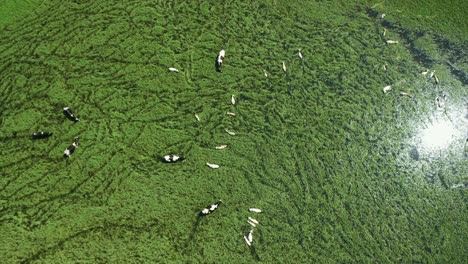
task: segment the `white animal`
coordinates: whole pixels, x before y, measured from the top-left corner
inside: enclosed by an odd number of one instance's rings
[[[387,85],[389,86],[385,86],[383,89],[384,94],[385,93],[389,92],[392,88],[391,85]]]
[[[253,229],[251,229],[248,235],[248,239],[251,244],[253,241]]]
[[[263,211],[261,209],[253,208],[249,208],[249,211],[257,213],[259,213]]]
[[[246,221],[253,227],[256,227],[256,224],[250,221]]]
[[[404,92],[400,92],[400,95],[404,96],[408,96],[408,97],[412,98],[412,95],[408,93]]]
[[[383,18],[387,15],[383,13],[382,15],[381,13],[381,19],[385,19]]]
[[[200,117],[196,114],[195,113],[195,117],[198,122],[200,122]]]
[[[398,44],[398,41],[392,40],[387,40],[386,43],[389,44]]]
[[[264,76],[268,78],[268,74],[266,70],[264,70]]]
[[[233,94],[231,97],[231,101],[232,105],[235,105],[236,102],[235,97]]]
[[[387,71],[387,65],[385,63],[383,66],[383,70],[386,71]]]
[[[227,148],[227,145],[218,145],[220,146],[216,146],[215,149],[219,150]]]
[[[174,72],[179,72],[179,70],[175,68],[171,67],[170,66],[169,71]]]
[[[388,30],[384,29],[383,34],[383,36],[385,36],[387,31]]]
[[[256,219],[249,217],[248,218],[249,220],[256,224],[260,224],[259,223]]]
[[[438,83],[439,85],[439,79],[438,78],[434,73],[434,79],[437,85]]]
[[[235,113],[231,112],[227,112],[228,115],[235,116]]]
[[[425,76],[426,75],[429,73],[429,70],[427,70],[420,73]]]
[[[207,162],[206,165],[207,165],[211,168],[216,169],[218,169],[220,166],[216,164],[212,164]]]
[[[285,73],[287,70],[284,60],[282,63],[282,68]]]
[[[303,56],[301,52],[301,49],[299,49],[298,54],[299,57],[302,61],[303,57]]]
[[[246,243],[250,248],[251,244],[251,243],[245,235],[244,238],[244,239]]]
[[[430,78],[434,78],[433,77],[435,73],[435,70],[432,70],[430,74]]]
[[[226,132],[230,135],[235,135],[235,133],[230,131],[226,129],[225,128],[225,132]]]
[[[465,183],[458,183],[460,184],[456,184],[452,186],[451,185],[451,189],[453,189],[463,187],[467,187],[467,184]]]

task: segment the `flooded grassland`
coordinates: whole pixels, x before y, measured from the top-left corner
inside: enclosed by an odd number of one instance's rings
[[[468,117],[466,37],[417,25],[408,13],[383,4],[337,4],[306,1],[302,5],[281,1],[232,2],[200,1],[176,4],[169,1],[52,1],[49,7],[6,26],[0,32],[0,240],[0,260],[5,263],[88,262],[107,263],[180,262],[209,263],[308,263],[417,262],[460,263],[468,257],[464,245],[467,231],[466,193]],[[249,216],[258,220],[250,248],[242,238],[253,228],[246,222]],[[161,163],[160,156],[172,153],[185,156],[185,161],[171,164]],[[199,218],[199,211],[221,198],[223,202],[214,213]],[[63,159],[63,152],[78,135],[81,143],[71,157]],[[215,71],[215,58],[222,48],[226,51],[222,72]],[[68,105],[81,120],[74,123],[63,116],[62,109]],[[53,131],[48,139],[31,140],[32,132]],[[263,210],[257,214],[247,211],[252,206]],[[206,163],[220,165],[215,170]],[[215,146],[228,145],[217,151]],[[180,72],[168,71],[171,66]]]

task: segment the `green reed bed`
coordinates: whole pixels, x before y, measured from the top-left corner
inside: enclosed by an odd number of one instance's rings
[[[457,29],[444,35],[446,28],[429,29],[422,24],[416,28],[406,10],[394,13],[394,7],[383,3],[338,4],[309,2],[293,4],[286,1],[236,2],[196,1],[180,3],[151,1],[124,1],[119,3],[87,1],[52,2],[42,10],[2,29],[0,43],[1,70],[0,169],[0,260],[11,263],[87,262],[108,263],[138,263],[142,262],[247,263],[258,261],[267,263],[382,262],[419,262],[460,263],[467,257],[463,245],[467,226],[465,188],[449,189],[452,185],[466,181],[467,164],[461,136],[448,150],[427,154],[421,149],[417,137],[420,129],[429,126],[433,118],[448,119],[467,135],[462,124],[467,95],[464,74],[467,59],[461,52],[467,40],[453,37]],[[246,221],[249,215],[260,221],[254,232],[254,244],[249,249],[242,238],[251,228]],[[168,153],[182,154],[188,158],[182,163],[163,164],[157,158]],[[441,91],[451,95],[445,111],[435,111],[434,99]],[[201,209],[221,198],[224,202],[217,211],[203,218],[197,217]],[[214,66],[215,57],[222,47],[227,51],[223,73],[216,73]],[[79,135],[81,145],[67,161],[62,158],[62,152]],[[65,106],[71,107],[81,119],[77,124],[67,120],[60,111]],[[31,141],[30,133],[49,129],[54,135],[46,140]],[[427,68],[435,69],[441,81],[438,85],[419,74]],[[248,212],[248,207],[262,208],[261,215]],[[207,167],[206,162],[221,165],[217,171]],[[387,39],[399,40],[399,45],[385,45]],[[385,21],[377,17],[382,11],[390,13]],[[385,95],[381,88],[392,84],[392,90]],[[448,19],[448,26],[458,25],[457,20]],[[229,146],[223,150],[214,150],[221,143]],[[457,66],[460,71],[453,71],[447,60]],[[179,73],[169,72],[168,67],[178,67]],[[235,95],[237,104],[230,104],[231,95]],[[410,93],[412,97],[400,96],[400,92]],[[302,49],[303,61],[296,55]],[[237,133],[231,137],[224,129]],[[281,69],[284,60],[287,71]]]

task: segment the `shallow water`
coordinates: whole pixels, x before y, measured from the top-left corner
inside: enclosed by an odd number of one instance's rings
[[[466,187],[450,187],[468,181],[467,156],[468,118],[466,42],[424,27],[412,28],[404,12],[387,15],[383,21],[378,16],[386,7],[361,4],[343,6],[311,2],[301,5],[274,1],[266,3],[226,3],[204,1],[176,4],[166,2],[122,1],[116,4],[91,1],[70,1],[57,4],[6,27],[0,33],[1,78],[0,161],[0,254],[2,262],[137,262],[296,263],[351,262],[419,262],[460,263],[467,257],[464,245],[467,230]],[[248,215],[261,222],[255,229],[253,246],[249,248],[242,238],[249,232]],[[183,154],[187,159],[181,163],[165,164],[156,159],[169,153]],[[197,216],[201,210],[219,199],[224,201],[218,210],[202,219]],[[227,50],[222,73],[215,72],[214,61],[220,49]],[[63,152],[78,135],[81,144],[68,160],[62,158]],[[61,113],[65,105],[73,109],[81,121],[73,124]],[[31,141],[30,136],[35,131],[53,131],[53,136],[44,140]],[[444,109],[438,109],[435,100],[442,93],[447,95]],[[427,69],[434,70],[440,81],[420,74]],[[264,211],[257,215],[247,211],[252,206]],[[221,165],[218,170],[206,166],[207,162]],[[394,45],[384,44],[387,39],[400,41]],[[382,88],[392,84],[392,90],[384,94]],[[229,145],[225,150],[215,150],[221,144]],[[176,67],[180,73],[169,72],[168,67]],[[231,104],[231,95],[236,96],[236,105]],[[297,55],[299,48],[304,56],[302,60]]]

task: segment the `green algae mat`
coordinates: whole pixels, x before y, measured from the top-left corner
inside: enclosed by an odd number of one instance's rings
[[[467,4],[462,1],[389,2],[273,1],[74,1],[29,1],[33,10],[14,11],[15,4],[0,1],[6,15],[0,33],[0,263],[445,263],[463,263],[467,258],[468,109]],[[167,154],[184,155],[185,161],[164,164],[159,158]],[[215,70],[215,60],[221,48],[226,51],[222,73]],[[63,152],[79,136],[80,145],[68,159],[63,158]],[[219,200],[223,201],[215,212],[200,218],[200,211]],[[81,120],[74,123],[61,113],[68,105]],[[47,139],[31,140],[31,134],[42,130],[54,133]],[[253,239],[250,246],[244,240],[253,228]],[[248,216],[260,222],[254,227],[248,223]],[[262,209],[261,213],[249,212],[249,207]],[[216,170],[207,163],[220,165]]]

